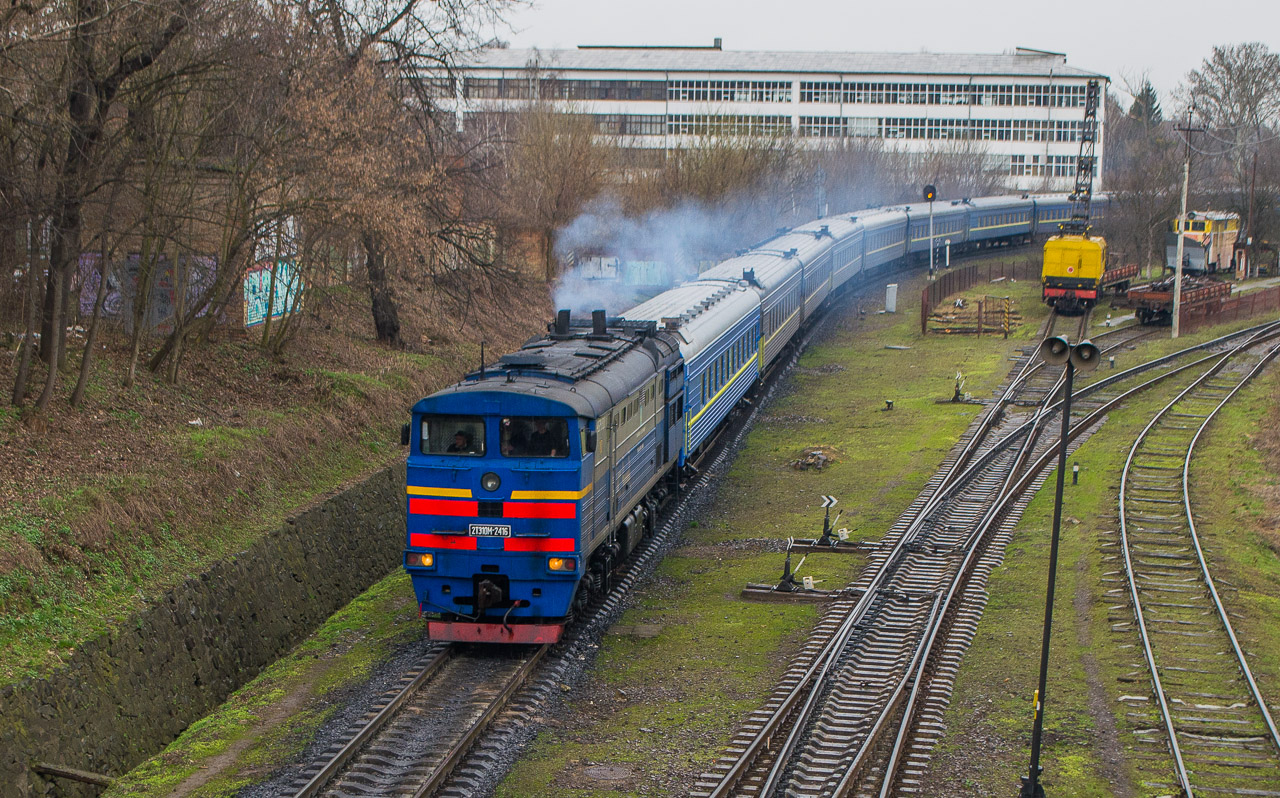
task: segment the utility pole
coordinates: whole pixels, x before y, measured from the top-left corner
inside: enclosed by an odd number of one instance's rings
[[[1175,129],[1186,134],[1186,154],[1184,162],[1184,179],[1181,197],[1181,209],[1176,226],[1177,232],[1174,297],[1172,319],[1172,338],[1177,339],[1180,333],[1180,319],[1185,229],[1186,225],[1191,149],[1191,136],[1193,132],[1199,132],[1203,129],[1191,127],[1193,113],[1195,109],[1193,104],[1187,111],[1187,125]]]
[[[1245,243],[1248,248],[1246,259],[1246,267],[1243,275],[1240,279],[1247,278],[1254,262],[1255,254],[1254,246],[1255,234],[1254,220],[1255,216],[1255,199],[1258,152],[1256,144],[1253,156],[1252,171],[1249,197],[1248,218],[1246,229],[1247,236]]]

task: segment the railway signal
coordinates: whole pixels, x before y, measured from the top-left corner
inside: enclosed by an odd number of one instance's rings
[[[1088,339],[1072,346],[1065,337],[1052,337],[1044,340],[1039,347],[1040,356],[1049,364],[1065,366],[1065,381],[1062,408],[1062,423],[1059,443],[1056,489],[1049,560],[1049,570],[1038,687],[1035,696],[1030,768],[1027,776],[1022,777],[1020,798],[1045,798],[1040,779],[1042,768],[1039,764],[1043,726],[1043,712],[1047,680],[1049,649],[1065,475],[1069,438],[1071,403],[1074,372],[1078,369],[1083,372],[1093,371],[1099,363],[1100,351]]]
[[[821,505],[824,510],[824,516],[823,533],[817,544],[833,545],[834,543],[831,537],[831,532],[832,526],[830,512],[830,508],[836,505],[839,501],[836,497],[829,495],[823,495]]]
[[[933,211],[933,203],[936,197],[936,188],[931,184],[926,184],[923,190],[923,199],[929,203],[929,251],[930,255],[929,266],[929,276],[931,280],[935,274],[934,255],[935,245],[934,234]]]

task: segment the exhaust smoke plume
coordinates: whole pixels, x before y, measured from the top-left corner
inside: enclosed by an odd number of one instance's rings
[[[556,256],[565,264],[573,257],[575,265],[565,270],[554,292],[556,308],[570,308],[575,317],[588,316],[592,309],[603,308],[612,317],[656,292],[696,277],[700,262],[720,260],[730,256],[735,237],[731,231],[733,214],[710,209],[689,201],[674,208],[657,210],[640,217],[628,217],[615,201],[596,203],[566,227],[558,236]],[[620,262],[659,262],[665,265],[666,284],[658,287],[625,284],[621,273],[614,279],[599,279],[596,269],[587,266],[590,258],[615,258]]]

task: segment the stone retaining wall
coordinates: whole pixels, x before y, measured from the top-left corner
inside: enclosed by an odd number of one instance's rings
[[[99,789],[62,779],[45,779],[29,770],[30,763],[39,761],[102,774],[119,775],[153,754],[313,631],[324,619],[397,567],[404,544],[404,465],[388,469],[292,518],[246,551],[171,590],[160,602],[111,632],[80,646],[67,664],[49,676],[0,688],[0,798],[95,795]]]

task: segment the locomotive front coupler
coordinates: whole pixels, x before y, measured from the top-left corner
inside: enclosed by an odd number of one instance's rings
[[[482,615],[486,609],[500,605],[506,598],[503,589],[498,585],[487,579],[478,582],[475,598],[475,607],[477,614]]]

